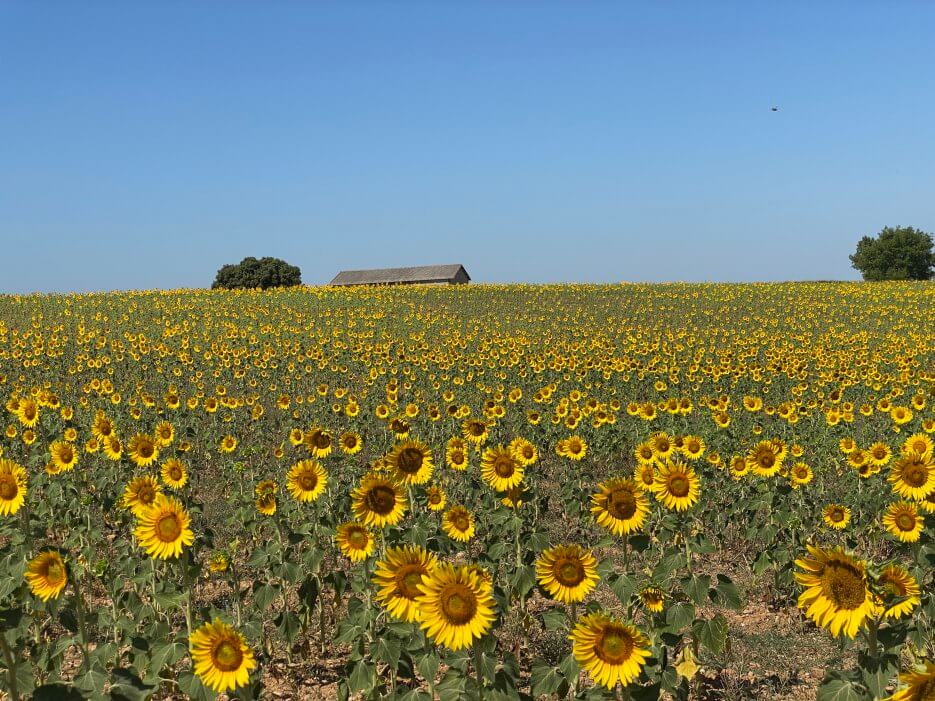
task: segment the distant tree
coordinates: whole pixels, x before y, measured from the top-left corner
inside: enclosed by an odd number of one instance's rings
[[[238,264],[231,264],[225,265],[219,269],[212,287],[214,289],[247,289],[292,286],[301,284],[301,273],[299,268],[277,258],[265,257],[259,259],[252,257],[246,257]]]
[[[859,241],[855,253],[849,257],[853,267],[861,272],[864,279],[870,281],[893,280],[927,280],[932,278],[935,264],[932,235],[910,227],[886,227],[874,238],[866,236]]]

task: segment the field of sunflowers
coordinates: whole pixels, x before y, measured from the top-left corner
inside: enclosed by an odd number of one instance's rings
[[[731,685],[757,639],[766,648],[759,675],[808,646],[804,669],[816,671],[806,693],[823,701],[933,700],[935,684],[935,286],[922,282],[315,288],[260,292],[182,291],[0,297],[0,687],[9,699],[348,698],[418,700],[780,698],[763,679]],[[782,638],[770,638],[753,618],[783,621]]]

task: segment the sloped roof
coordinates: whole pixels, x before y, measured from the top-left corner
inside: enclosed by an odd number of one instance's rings
[[[417,266],[411,267],[342,271],[329,283],[333,285],[352,285],[437,282],[451,280],[464,268],[459,263],[449,265]],[[469,275],[464,271],[465,276],[470,279]]]

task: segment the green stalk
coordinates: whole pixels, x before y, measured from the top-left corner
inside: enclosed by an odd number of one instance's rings
[[[10,701],[19,701],[19,697],[16,674],[17,670],[17,664],[16,657],[7,642],[5,635],[0,634],[0,649],[2,649],[8,670],[8,674]]]
[[[481,651],[478,642],[474,643],[473,650],[474,664],[478,690],[478,697],[479,701],[484,701],[484,681],[482,676],[480,660],[481,660]]]

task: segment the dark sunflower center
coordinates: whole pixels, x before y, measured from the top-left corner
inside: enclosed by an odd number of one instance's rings
[[[182,477],[182,472],[181,468],[177,465],[172,465],[169,470],[169,474],[170,478],[174,481],[179,481]]]
[[[331,443],[331,437],[326,433],[322,432],[315,435],[313,441],[316,448],[320,449],[324,449],[330,447]]]
[[[154,500],[155,496],[155,492],[151,486],[147,485],[140,488],[138,492],[137,497],[140,502],[144,504],[151,504]]]
[[[688,441],[687,448],[690,453],[696,453],[700,451],[700,444],[695,441]]]
[[[463,463],[465,458],[464,454],[459,451],[452,454],[451,459],[452,463],[459,465]]]
[[[528,460],[533,458],[534,453],[534,449],[530,446],[524,446],[521,451],[523,458]]]
[[[863,578],[858,570],[844,563],[830,562],[825,568],[821,576],[824,593],[832,602],[836,608],[846,610],[853,610],[862,606],[866,598],[866,588]]]
[[[49,584],[56,585],[62,582],[65,577],[65,571],[61,564],[57,561],[53,560],[48,565],[46,576],[47,581],[48,580]]]
[[[373,488],[368,492],[367,501],[370,510],[382,516],[389,514],[393,511],[396,501],[396,495],[393,489],[389,487],[380,485]]]
[[[830,520],[835,522],[839,522],[844,520],[844,512],[839,509],[835,509],[830,512],[829,516]]]
[[[419,471],[423,464],[423,455],[421,451],[416,448],[410,447],[400,451],[397,461],[398,466],[401,471],[407,474],[413,474]]]
[[[608,497],[607,509],[610,514],[616,518],[622,520],[626,520],[631,518],[635,514],[637,507],[636,499],[631,491],[622,489],[618,489],[610,493]]]
[[[166,514],[159,518],[156,525],[156,533],[160,540],[164,542],[173,542],[179,538],[182,529],[177,514]]]
[[[478,423],[470,423],[468,429],[470,434],[476,437],[483,435],[484,431],[484,426]]]
[[[447,586],[440,593],[441,610],[448,622],[457,625],[464,625],[473,619],[477,611],[477,600],[474,592],[464,585],[456,583]]]
[[[232,641],[224,639],[219,642],[214,649],[212,657],[215,665],[218,669],[227,672],[235,670],[239,668],[242,662],[243,656],[239,645]]]
[[[576,454],[582,451],[582,447],[581,442],[573,441],[569,444],[568,449],[572,454]]]
[[[498,476],[505,478],[511,477],[515,471],[515,466],[510,458],[505,456],[502,456],[497,459],[494,465],[494,469]]]
[[[901,583],[891,578],[885,579],[884,586],[885,590],[890,594],[894,596],[901,597],[906,595],[907,591]]]
[[[421,565],[404,565],[397,571],[397,594],[406,598],[412,600],[421,595],[421,592],[418,585],[421,583],[424,570]]]
[[[139,448],[139,452],[140,456],[144,458],[148,458],[152,456],[153,452],[153,446],[146,443],[142,443]]]
[[[0,497],[4,500],[12,500],[18,493],[18,486],[14,478],[10,475],[0,476]]]
[[[355,549],[365,549],[368,543],[368,536],[362,529],[355,529],[350,531],[347,538],[348,543]]]
[[[433,492],[428,495],[428,502],[433,505],[441,502],[441,493]]]
[[[690,482],[684,475],[675,475],[669,479],[668,487],[670,492],[673,496],[681,498],[689,494],[690,488]]]
[[[468,530],[470,526],[469,518],[464,513],[457,513],[450,516],[450,521],[454,528],[459,531],[464,532]]]
[[[70,463],[74,457],[74,453],[70,447],[63,447],[60,452],[60,458],[63,463]]]
[[[760,466],[767,469],[773,467],[775,463],[775,457],[770,453],[765,453],[760,455],[759,462]]]
[[[911,514],[905,513],[901,513],[895,518],[895,523],[898,529],[902,531],[911,531],[915,528],[916,522],[915,518]]]
[[[607,627],[597,638],[594,645],[594,654],[605,663],[613,665],[620,664],[629,659],[634,647],[634,642],[631,636],[624,630],[614,627]]]
[[[569,587],[574,587],[581,583],[586,577],[585,569],[582,562],[576,558],[562,558],[555,563],[554,570],[554,574],[557,581],[564,586]]]
[[[928,476],[927,472],[921,465],[913,464],[904,471],[902,479],[912,487],[917,488],[923,486],[927,480]]]

